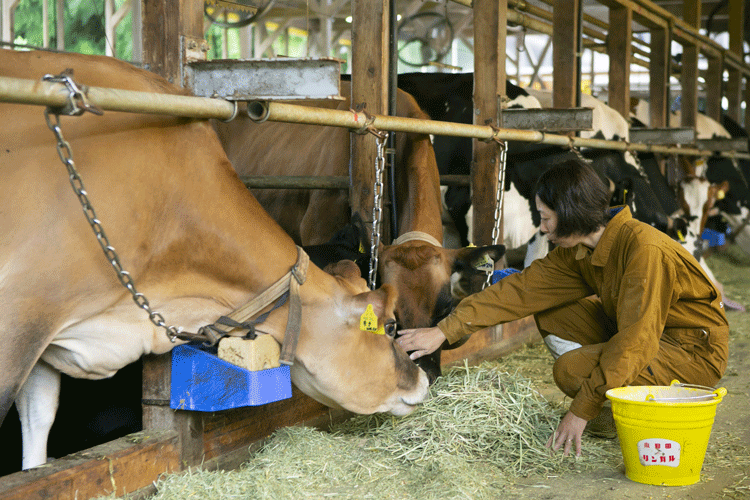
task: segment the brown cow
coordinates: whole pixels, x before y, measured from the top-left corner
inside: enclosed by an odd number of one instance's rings
[[[291,238],[267,215],[237,177],[208,121],[107,112],[102,116],[87,115],[60,120],[91,202],[123,265],[152,306],[169,323],[193,332],[243,305],[291,270],[299,254]],[[0,211],[0,302],[3,306],[0,324],[6,343],[0,351],[0,424],[15,399],[24,425],[24,469],[46,461],[46,439],[59,395],[60,372],[79,378],[104,378],[147,353],[167,353],[173,346],[162,328],[155,327],[119,282],[84,217],[57,152],[55,138],[46,125],[42,108],[25,105],[0,104],[5,123],[0,143],[0,170],[4,187]],[[384,412],[406,415],[429,394],[427,377],[394,342],[392,337],[359,330],[359,318],[371,303],[381,323],[393,318],[396,296],[391,285],[367,292],[361,283],[333,276],[311,265],[300,291],[302,322],[291,379],[305,393],[328,405],[361,413]],[[75,80],[85,85],[169,93],[183,93],[161,78],[111,58],[2,50],[0,54],[0,75],[39,81],[43,75],[73,68]],[[289,308],[285,304],[260,327],[281,343]]]
[[[504,246],[473,247],[461,249],[443,249],[442,210],[439,177],[434,151],[428,135],[408,133],[396,135],[396,201],[399,238],[381,250],[378,269],[381,282],[397,287],[399,299],[396,309],[396,317],[401,328],[415,328],[432,326],[447,315],[460,298],[477,289],[466,284],[476,273],[475,267],[487,258],[497,262],[504,254]],[[240,175],[284,175],[349,176],[350,146],[350,130],[335,127],[267,122],[260,124],[253,123],[243,112],[237,119],[229,123],[216,123],[217,132],[230,160]],[[252,190],[255,196],[269,213],[300,245],[314,245],[326,242],[351,219],[347,190]],[[398,90],[397,115],[413,118],[429,119],[409,93]],[[343,101],[316,101],[308,104],[320,107],[348,110],[351,97],[350,81],[341,81]],[[430,359],[421,358],[419,362],[433,381],[440,373],[439,351]]]

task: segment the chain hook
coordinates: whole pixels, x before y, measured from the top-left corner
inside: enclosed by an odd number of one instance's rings
[[[53,81],[58,78],[63,78],[70,91],[70,104],[62,108],[47,107],[44,112],[45,119],[48,127],[54,134],[57,141],[57,151],[62,162],[66,167],[71,185],[83,209],[84,214],[98,241],[106,258],[116,272],[119,281],[130,293],[135,304],[147,313],[151,322],[157,327],[164,328],[170,341],[174,344],[183,328],[167,325],[162,315],[158,312],[151,309],[148,299],[143,294],[138,292],[129,272],[123,269],[118,255],[114,247],[110,243],[93,207],[90,202],[82,180],[76,168],[69,143],[64,139],[60,126],[59,114],[66,110],[75,116],[79,116],[86,111],[101,115],[101,111],[85,102],[85,96],[83,106],[76,102],[83,95],[69,76],[53,77],[47,75],[43,78],[48,81]]]
[[[73,70],[67,70],[59,75],[54,75],[48,74],[43,77],[43,80],[53,83],[61,83],[65,85],[68,90],[68,102],[63,106],[59,108],[53,108],[56,115],[79,116],[87,111],[100,116],[103,114],[102,110],[88,102],[87,91],[88,93],[88,87],[84,85],[79,86],[72,78]]]
[[[505,176],[507,160],[507,141],[497,140],[497,157],[498,173],[496,191],[496,202],[494,214],[494,223],[492,233],[492,237],[491,244],[495,245],[499,244],[500,236],[500,228],[503,212],[503,203],[505,187]],[[489,286],[491,282],[492,270],[487,275],[483,288]]]
[[[377,155],[375,163],[375,179],[373,193],[374,194],[372,218],[371,255],[369,266],[369,288],[374,291],[376,284],[376,275],[378,266],[379,250],[381,239],[381,229],[380,229],[383,213],[382,207],[385,163],[385,148],[388,136],[388,132],[372,133],[376,136],[377,146]]]

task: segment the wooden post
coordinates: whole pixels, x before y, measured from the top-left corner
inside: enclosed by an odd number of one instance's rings
[[[743,24],[745,21],[745,0],[729,0],[728,4],[729,20],[729,49],[736,54],[742,56],[743,52],[743,41],[744,33]],[[726,88],[726,95],[728,102],[727,115],[731,118],[738,122],[740,121],[741,105],[742,99],[742,74],[737,70],[730,67],[728,70],[728,78]],[[750,102],[746,101],[746,117],[750,106]],[[746,127],[749,125],[746,119]]]
[[[607,37],[607,51],[610,59],[609,70],[609,93],[608,104],[627,119],[630,111],[630,67],[632,51],[632,28],[633,14],[630,8],[618,5],[610,7],[609,14],[610,27]]]
[[[182,56],[184,52],[184,39],[196,41],[203,40],[203,2],[196,0],[149,0],[142,3],[143,24],[142,28],[143,42],[143,61],[151,71],[161,75],[171,82],[182,85],[181,78]]]
[[[649,92],[650,96],[649,103],[650,127],[655,128],[663,128],[668,126],[668,108],[669,66],[670,48],[671,42],[668,30],[660,28],[655,28],[650,30],[651,37],[650,46],[651,55],[649,63]]]
[[[152,71],[179,85],[183,84],[181,74],[184,54],[187,46],[186,40],[197,43],[203,39],[203,0],[150,0],[142,3],[143,62]],[[171,383],[171,353],[159,356],[144,356],[143,391],[143,429],[169,429],[177,431],[178,435],[180,463],[183,467],[200,463],[203,452],[203,422],[200,414],[186,411],[174,411],[169,406]]]
[[[353,0],[351,4],[352,12],[352,97],[351,108],[356,110],[363,109],[372,114],[387,114],[388,96],[388,25],[389,5],[388,0]],[[369,134],[352,134],[352,166],[350,170],[350,205],[353,213],[359,212],[368,229],[368,242],[370,238],[374,192],[375,170],[374,166],[377,155],[376,138]],[[383,224],[380,229],[385,228],[388,224]]]
[[[576,62],[578,25],[581,6],[581,0],[555,0],[553,10],[553,108],[566,108],[575,107],[577,91],[580,86],[578,70]]]
[[[506,78],[505,70],[507,26],[507,1],[475,0],[473,8],[474,36],[474,124],[500,126],[501,122],[502,97],[505,96]],[[473,241],[478,245],[492,244],[492,231],[494,224],[498,170],[496,158],[497,146],[494,142],[488,143],[473,139],[473,157],[471,177],[472,187],[472,201],[474,213]],[[499,239],[502,244],[502,235]]]
[[[696,115],[698,111],[698,92],[697,85],[699,48],[694,44],[686,42],[683,46],[681,80],[681,86],[682,90],[681,99],[681,125],[684,127],[696,127]],[[691,27],[700,28],[700,0],[683,0],[683,18]]]
[[[723,61],[721,57],[715,58],[711,56],[708,60],[708,66],[705,79],[706,99],[705,114],[721,124],[722,102],[722,83]]]

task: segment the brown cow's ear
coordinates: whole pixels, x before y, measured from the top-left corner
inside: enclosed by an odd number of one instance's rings
[[[357,309],[361,309],[360,314],[366,309],[367,305],[372,304],[373,310],[381,323],[395,318],[395,310],[398,297],[398,293],[395,287],[389,284],[384,284],[375,290],[359,294],[354,297],[355,302]]]

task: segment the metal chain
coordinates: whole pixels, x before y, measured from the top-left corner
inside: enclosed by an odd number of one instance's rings
[[[369,266],[369,287],[374,291],[376,283],[376,275],[378,264],[378,258],[379,246],[381,239],[381,232],[380,228],[382,219],[383,187],[383,181],[385,166],[385,147],[389,133],[376,134],[377,146],[377,155],[375,163],[375,179],[373,192],[374,196],[372,218],[371,256]]]
[[[67,169],[71,185],[83,209],[84,214],[98,241],[106,257],[115,271],[120,282],[130,293],[135,303],[141,308],[148,313],[150,321],[157,327],[164,328],[170,341],[174,343],[182,329],[171,325],[167,325],[162,315],[158,312],[151,309],[148,299],[141,293],[137,291],[135,284],[129,273],[123,269],[114,247],[110,245],[109,241],[89,199],[82,180],[76,169],[69,143],[64,139],[60,126],[59,110],[47,108],[44,112],[47,125],[54,134],[57,141],[57,151],[60,158]]]
[[[507,141],[498,141],[498,150],[497,154],[498,170],[498,175],[496,191],[496,204],[494,214],[494,223],[492,233],[492,244],[495,245],[499,244],[500,234],[500,228],[503,205],[506,166],[507,160]],[[492,273],[490,270],[483,286],[483,289],[490,285]]]

